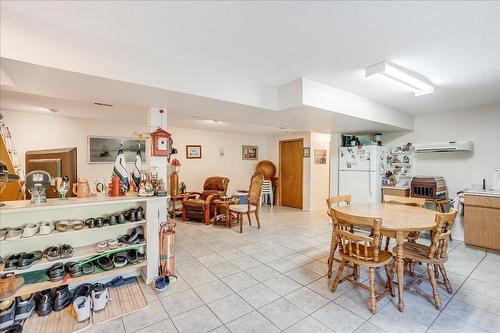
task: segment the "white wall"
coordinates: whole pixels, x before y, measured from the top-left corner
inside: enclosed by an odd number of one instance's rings
[[[443,176],[447,183],[449,195],[452,199],[456,194],[456,192],[470,187],[474,184],[481,184],[484,177],[489,185],[492,180],[492,175],[495,168],[500,168],[500,104],[477,107],[471,109],[455,110],[447,112],[417,115],[415,119],[415,131],[408,133],[383,134],[384,145],[393,146],[408,143],[406,142],[419,143],[444,142],[452,140],[471,140],[473,144],[473,152],[415,154],[415,176],[422,175]],[[454,235],[457,239],[463,239],[463,227],[460,219],[453,231]]]
[[[181,166],[179,176],[181,181],[185,182],[188,190],[195,191],[201,191],[205,179],[210,176],[224,176],[230,179],[228,191],[228,195],[232,193],[237,189],[248,189],[251,176],[255,170],[256,164],[262,160],[268,159],[268,145],[267,136],[263,135],[242,134],[217,131],[216,124],[214,124],[214,130],[210,131],[184,128],[169,127],[168,130],[172,135],[174,142],[174,147],[178,149],[178,154],[173,156],[181,162]],[[242,145],[254,145],[259,147],[258,160],[242,160]],[[186,145],[202,145],[202,159],[186,159],[185,148]],[[222,147],[224,151],[224,157],[219,156],[219,151]]]
[[[113,164],[89,164],[87,157],[87,140],[89,135],[104,136],[132,137],[134,130],[143,130],[147,121],[145,112],[144,123],[136,124],[117,121],[112,122],[108,121],[93,120],[63,117],[54,115],[23,112],[5,111],[0,111],[4,116],[4,121],[9,128],[17,151],[20,156],[22,165],[25,166],[24,159],[26,151],[33,150],[58,148],[69,147],[77,147],[77,152],[78,176],[86,178],[89,180],[100,177],[105,177],[106,181],[110,179],[113,169]],[[131,164],[128,170],[132,170]]]
[[[325,201],[329,196],[330,174],[330,162],[331,158],[330,153],[330,148],[331,134],[313,133],[311,135],[311,158],[309,159],[311,167],[310,182],[310,210],[325,209],[326,205]],[[327,164],[314,164],[314,149],[323,149],[327,151]]]

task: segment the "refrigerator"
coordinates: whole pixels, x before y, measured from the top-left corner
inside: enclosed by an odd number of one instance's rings
[[[388,152],[383,146],[365,146],[361,147],[339,147],[339,168],[338,191],[339,195],[351,194],[353,203],[381,203],[381,193],[382,179],[388,166],[387,158]]]

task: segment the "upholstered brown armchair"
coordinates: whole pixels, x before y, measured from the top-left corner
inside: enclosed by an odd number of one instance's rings
[[[226,195],[229,179],[225,177],[220,177],[216,176],[214,177],[210,177],[205,180],[202,193],[196,192],[189,192],[184,195],[183,204],[182,219],[186,221],[186,219],[203,221],[207,224],[210,224],[210,220],[213,215],[214,211],[213,201],[217,199],[221,196]],[[194,194],[198,196],[193,199],[188,198]]]

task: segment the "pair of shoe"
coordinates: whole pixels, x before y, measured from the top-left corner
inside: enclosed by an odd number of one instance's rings
[[[25,320],[30,317],[33,313],[36,306],[36,302],[33,294],[27,294],[14,298],[10,298],[3,300],[0,304],[0,331],[11,329],[17,321],[21,321]]]
[[[23,229],[21,228],[10,228],[6,227],[8,228],[0,228],[0,240],[5,240],[3,239],[9,240],[21,239],[23,233]]]
[[[124,252],[121,252],[115,253],[109,256],[103,256],[97,259],[97,263],[102,269],[106,271],[111,270],[114,268],[119,268],[124,266],[127,265],[128,261],[126,256],[126,252],[122,251]]]
[[[91,314],[91,310],[95,311],[99,311],[105,308],[107,304],[107,302],[111,300],[108,293],[108,288],[104,284],[100,283],[96,283],[94,284],[84,284],[79,286],[75,291],[73,299],[73,310],[75,316],[79,322],[87,320]]]
[[[110,239],[108,240],[102,241],[97,244],[97,252],[100,253],[110,250],[114,250],[120,246],[126,245],[118,242],[118,240],[114,239]]]
[[[29,253],[24,252],[12,255],[8,257],[5,261],[5,265],[4,270],[7,271],[18,269],[20,270],[30,268],[32,264],[42,259],[43,255],[42,251],[34,251]]]
[[[51,289],[46,289],[38,293],[37,300],[37,312],[40,317],[48,315],[53,311],[61,311],[71,304],[73,296],[67,284],[56,288],[53,294]]]
[[[55,246],[48,247],[44,252],[44,257],[49,261],[54,261],[59,259],[59,258],[63,259],[72,257],[74,252],[74,250],[72,246],[67,244],[64,244],[60,246],[59,247]]]
[[[175,275],[163,276],[159,275],[155,280],[155,289],[159,292],[161,292],[167,289],[170,284],[174,284],[177,280],[177,278]]]
[[[142,226],[137,226],[139,227],[132,228],[129,234],[124,235],[119,237],[118,240],[119,242],[127,244],[136,244],[143,243],[145,240],[144,235],[144,231]]]

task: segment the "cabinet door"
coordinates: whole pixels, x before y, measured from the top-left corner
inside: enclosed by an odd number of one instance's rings
[[[488,204],[497,203],[491,201],[491,199],[484,201],[476,197],[471,200],[468,200],[466,195],[464,215],[464,240],[466,244],[482,247],[495,250],[500,250],[500,208],[487,207]]]

